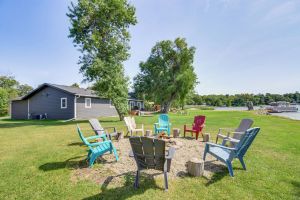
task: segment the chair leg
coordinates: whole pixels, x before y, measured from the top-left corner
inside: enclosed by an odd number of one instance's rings
[[[216,143],[215,141],[216,145],[218,141],[218,134],[216,137]]]
[[[240,162],[241,163],[244,170],[246,170],[246,166],[244,161],[243,158],[244,157],[240,157],[238,158]]]
[[[230,176],[233,177],[234,177],[232,165],[230,161],[227,161],[226,164],[228,168]]]
[[[168,191],[168,181],[167,172],[164,172],[164,179],[165,191]]]
[[[112,147],[112,150],[115,156],[117,162],[119,160],[117,151],[116,151],[115,147]]]
[[[89,161],[89,167],[92,167],[97,157],[98,156],[92,155]]]
[[[196,134],[196,140],[198,140],[199,132],[194,133]]]
[[[139,180],[140,172],[141,171],[137,170],[135,180],[134,187],[136,190],[139,186]]]
[[[89,160],[92,152],[89,150],[87,157],[87,160]]]

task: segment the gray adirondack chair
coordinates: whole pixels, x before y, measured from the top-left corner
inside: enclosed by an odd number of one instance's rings
[[[107,127],[103,128],[98,120],[99,119],[91,118],[93,119],[89,119],[89,122],[92,128],[96,135],[101,135],[106,134],[109,139],[111,140],[113,136],[118,136],[118,134],[116,128],[117,127]],[[111,129],[114,131],[110,132],[106,131],[109,129]]]
[[[146,169],[153,169],[161,171],[164,173],[164,180],[165,190],[168,190],[168,181],[167,172],[169,172],[170,171],[171,161],[174,156],[175,152],[175,148],[174,147],[170,147],[168,152],[166,156],[165,145],[165,141],[159,139],[155,139],[146,137],[131,137],[129,138],[132,149],[132,152],[135,159],[137,165],[137,169],[134,187],[138,189],[140,176],[140,171]]]
[[[225,137],[227,142],[228,141],[230,142],[230,146],[233,146],[238,143],[241,138],[242,138],[246,131],[247,130],[252,126],[253,122],[253,120],[251,119],[242,119],[240,123],[238,128],[233,131],[229,128],[220,128],[216,138],[216,143],[218,142],[218,138],[222,138],[224,141]],[[233,136],[229,136],[232,134],[233,134]],[[227,135],[226,133],[227,131]]]
[[[257,128],[252,128],[247,130],[245,133],[243,138],[239,141],[235,147],[231,148],[232,147],[227,147],[223,145],[219,145],[214,143],[206,143],[205,149],[203,157],[203,160],[207,159],[206,158],[207,153],[209,153],[220,161],[226,164],[228,168],[230,176],[232,177],[234,176],[233,171],[232,164],[231,164],[234,158],[238,158],[241,163],[244,170],[246,170],[246,166],[243,158],[256,136],[260,130],[260,128],[256,127]]]

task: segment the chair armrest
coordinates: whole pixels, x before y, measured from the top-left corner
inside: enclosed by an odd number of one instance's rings
[[[229,142],[236,143],[240,142],[240,140],[229,137],[225,138],[224,137],[224,141],[228,142],[227,141]]]
[[[88,137],[84,138],[87,140],[93,140],[101,138],[101,136],[100,135],[97,135]]]
[[[175,151],[176,151],[174,147],[170,147],[168,151],[168,155],[164,158],[168,159],[172,159],[174,157],[175,153]]]
[[[232,150],[237,150],[234,148],[228,147],[213,143],[208,142],[207,141],[206,146],[210,146],[219,147],[223,149]]]
[[[244,132],[238,132],[232,131],[234,132],[230,132],[234,134],[238,134],[241,135],[246,133]]]
[[[228,135],[218,134],[217,133],[217,137],[219,137],[223,139],[226,138],[228,138]]]
[[[94,143],[89,144],[88,146],[95,147],[93,146],[97,146],[105,144],[111,144],[111,141],[109,140],[106,141]]]
[[[105,129],[93,129],[93,131],[105,131]]]

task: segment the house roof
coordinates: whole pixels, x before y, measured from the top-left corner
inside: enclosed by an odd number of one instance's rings
[[[42,84],[35,89],[30,92],[26,95],[15,99],[13,100],[24,100],[32,96],[37,92],[45,88],[46,87],[51,87],[56,89],[61,90],[70,94],[72,94],[78,96],[92,97],[96,97],[101,98],[95,92],[95,91],[88,89],[80,88],[69,86],[53,84],[47,83],[43,83],[45,84]]]
[[[25,96],[14,99],[14,101],[20,100],[24,100],[32,96],[37,92],[45,88],[46,87],[51,87],[77,96],[91,97],[100,98],[104,98],[98,96],[95,91],[88,89],[74,87],[70,86],[60,85],[48,83],[45,83],[38,86],[38,87],[30,92],[26,95]],[[129,94],[128,100],[141,101],[143,101],[135,98],[134,97],[133,99],[131,94]]]

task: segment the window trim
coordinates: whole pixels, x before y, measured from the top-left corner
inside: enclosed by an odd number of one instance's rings
[[[61,109],[66,109],[67,107],[67,99],[68,98],[64,97],[62,98],[61,99]],[[65,100],[65,107],[63,107],[63,100]]]
[[[87,98],[85,98],[85,108],[91,108],[92,107],[92,103],[91,98]],[[88,107],[87,102],[88,99],[89,99],[90,103],[90,105]]]

